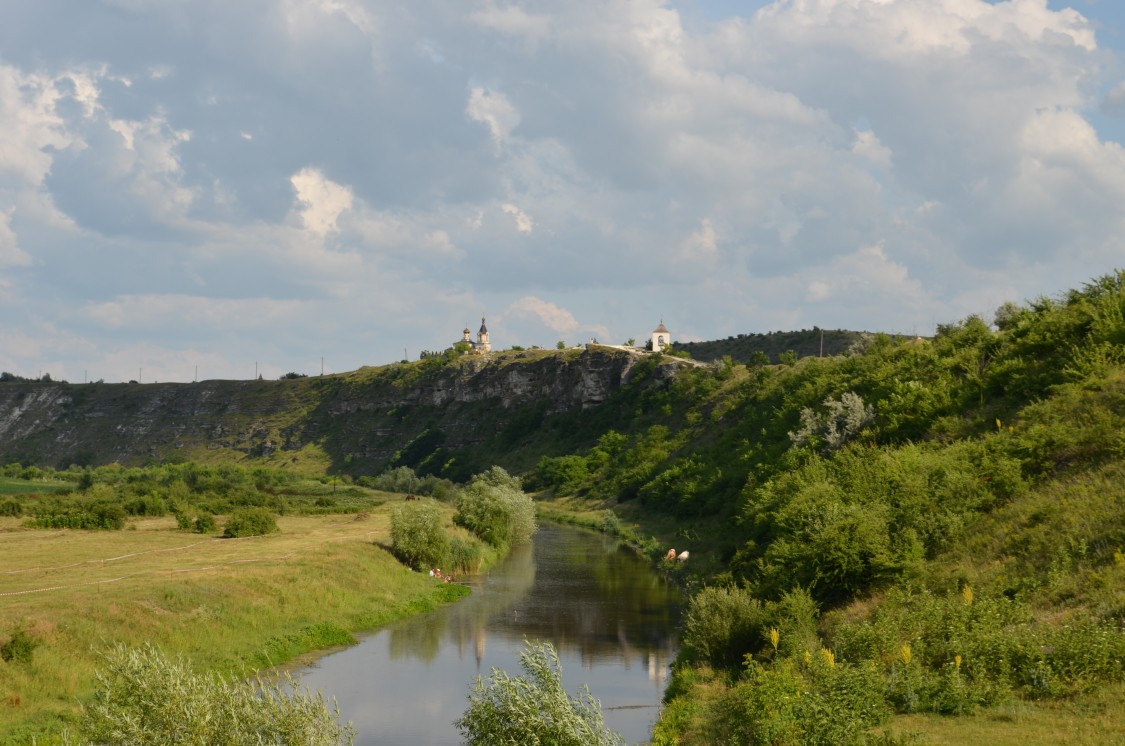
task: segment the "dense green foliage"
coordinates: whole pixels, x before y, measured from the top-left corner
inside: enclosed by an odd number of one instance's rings
[[[399,559],[414,568],[425,567],[430,568],[439,567],[449,556],[450,541],[443,525],[442,514],[433,502],[426,500],[418,500],[404,503],[393,510],[391,521],[391,530],[392,550]]]
[[[499,669],[493,669],[487,682],[477,679],[469,696],[470,705],[456,724],[469,746],[623,746],[624,742],[619,735],[605,727],[599,704],[584,685],[576,697],[568,695],[562,685],[560,664],[556,651],[549,642],[535,645],[528,644],[520,656],[520,664],[525,676],[512,676]]]
[[[529,542],[536,529],[535,508],[531,499],[522,489],[519,479],[511,476],[502,468],[494,467],[475,476],[457,498],[457,523],[467,528],[483,540],[496,547],[508,547]]]
[[[785,354],[791,352],[797,358],[841,355],[863,349],[870,341],[874,335],[868,333],[842,330],[823,330],[816,328],[790,332],[778,331],[762,334],[741,334],[718,340],[698,342],[676,342],[676,348],[687,353],[696,360],[715,361],[728,357],[738,363],[749,363],[757,359],[766,362],[778,363]]]
[[[260,536],[276,532],[279,530],[274,513],[265,508],[257,507],[245,507],[234,510],[229,517],[224,527],[223,537],[228,538],[237,538],[253,536]]]
[[[0,645],[0,659],[7,663],[13,663],[26,665],[31,663],[34,651],[40,643],[27,630],[21,627],[17,627],[6,641]]]
[[[186,746],[236,746],[256,744],[300,744],[304,746],[327,746],[353,742],[353,728],[339,724],[337,708],[328,706],[321,695],[300,689],[299,682],[286,675],[277,681],[234,681],[194,673],[182,661],[170,660],[154,648],[130,649],[120,645],[107,652],[97,676],[98,686],[94,701],[85,707],[79,743],[106,746],[167,746],[174,743]]]

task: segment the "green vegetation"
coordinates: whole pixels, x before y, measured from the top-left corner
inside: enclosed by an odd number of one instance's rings
[[[224,527],[223,537],[228,538],[238,538],[252,536],[261,536],[279,531],[275,516],[271,511],[260,507],[246,507],[235,510],[229,517]],[[198,520],[196,526],[201,529],[204,528]],[[199,530],[200,534],[205,531]]]
[[[533,746],[624,746],[624,741],[619,735],[605,727],[599,704],[584,685],[576,697],[569,696],[562,686],[560,661],[551,643],[528,644],[520,656],[520,664],[526,676],[512,676],[501,670],[493,669],[487,683],[478,678],[471,690],[469,707],[456,724],[469,746],[491,746],[495,744],[517,744]]]
[[[502,548],[528,543],[536,530],[534,502],[523,492],[520,480],[511,476],[499,466],[493,468],[474,477],[457,499],[457,523],[467,528],[483,540],[495,547]]]
[[[721,340],[685,343],[677,342],[676,349],[689,353],[692,358],[705,361],[719,361],[725,357],[742,364],[781,362],[784,355],[791,354],[793,358],[835,356],[863,351],[876,335],[870,333],[839,330],[824,330],[814,327],[813,329],[790,332],[777,331],[764,334],[741,334]]]
[[[321,695],[300,689],[300,682],[287,675],[276,681],[257,678],[250,682],[230,680],[218,675],[197,674],[183,660],[171,660],[150,645],[132,650],[119,645],[105,653],[97,675],[97,689],[94,699],[86,706],[81,722],[79,743],[103,746],[166,746],[173,743],[188,746],[248,746],[265,743],[298,744],[305,746],[333,746],[352,743],[354,732],[350,725],[339,725],[337,708],[328,706]]]
[[[0,703],[0,743],[59,743],[62,731],[78,727],[78,705],[91,702],[101,661],[94,653],[99,641],[116,640],[134,650],[146,644],[182,656],[199,670],[238,679],[314,650],[355,643],[354,633],[458,599],[469,591],[463,586],[442,584],[402,566],[380,547],[390,543],[391,513],[403,498],[351,485],[334,486],[330,478],[312,480],[266,470],[172,464],[145,468],[105,467],[34,475],[35,480],[73,477],[69,494],[11,490],[9,499],[21,506],[0,519],[5,572],[0,578]],[[79,514],[80,508],[101,501],[119,508],[126,530],[77,531],[41,530],[44,515]],[[431,500],[451,535],[449,555],[474,570],[499,556],[451,526],[454,508]],[[183,531],[214,531],[220,522],[235,535],[253,535],[253,540],[226,541]],[[124,710],[105,715],[120,722],[135,722],[134,713]],[[76,491],[81,474],[93,477],[87,492]],[[151,672],[165,665],[148,661],[139,670]]]
[[[538,488],[614,507],[622,532],[662,537],[637,543],[656,558],[665,546],[688,547],[692,560],[673,570],[698,587],[688,612],[683,650],[657,734],[657,743],[862,743],[905,737],[896,720],[926,713],[963,716],[1015,702],[1051,702],[1092,695],[1125,679],[1125,462],[1125,273],[1116,273],[1058,297],[1005,306],[994,329],[976,316],[941,327],[932,341],[874,336],[855,354],[830,358],[790,358],[778,367],[722,361],[708,370],[683,371],[667,388],[638,391],[638,409],[667,417],[632,432],[608,430],[587,451],[542,458],[529,480]]]
[[[450,540],[443,525],[443,517],[437,506],[430,501],[419,500],[398,505],[392,514],[390,534],[394,553],[400,560],[414,568],[438,568],[449,556]]]

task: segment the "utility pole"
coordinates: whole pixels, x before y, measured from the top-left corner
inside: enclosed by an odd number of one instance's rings
[[[320,375],[323,376],[324,374],[324,359],[322,355],[321,360],[321,368]]]

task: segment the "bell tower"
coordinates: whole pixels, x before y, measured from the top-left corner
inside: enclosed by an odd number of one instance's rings
[[[482,322],[478,334],[478,339],[476,347],[480,352],[491,352],[491,346],[489,336],[489,332],[486,326],[485,318],[482,314]]]

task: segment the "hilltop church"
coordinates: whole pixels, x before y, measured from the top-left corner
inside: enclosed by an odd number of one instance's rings
[[[470,348],[470,353],[481,354],[491,352],[492,349],[488,330],[485,323],[485,319],[482,315],[482,322],[478,333],[478,337],[476,341],[471,340],[471,333],[470,329],[466,327],[463,331],[463,338],[454,343],[454,348],[458,345],[467,344]]]

